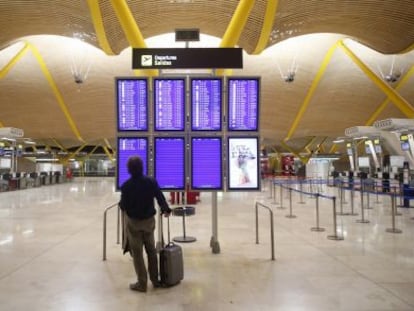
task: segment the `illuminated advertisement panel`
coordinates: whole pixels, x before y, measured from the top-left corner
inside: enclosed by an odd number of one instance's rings
[[[228,190],[258,190],[260,187],[259,170],[260,166],[259,156],[258,137],[228,137],[228,164],[227,162],[228,169],[227,176]]]

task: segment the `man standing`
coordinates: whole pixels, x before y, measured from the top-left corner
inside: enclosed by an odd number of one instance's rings
[[[121,194],[120,207],[124,212],[126,233],[129,249],[133,258],[133,262],[138,281],[130,285],[130,289],[142,292],[146,292],[147,288],[147,271],[143,254],[143,246],[145,249],[148,260],[148,270],[151,282],[155,288],[161,286],[158,276],[158,262],[154,235],[156,210],[154,206],[154,198],[156,199],[161,211],[167,218],[170,214],[171,210],[156,180],[143,174],[143,163],[141,158],[137,156],[133,156],[128,159],[127,166],[130,177],[121,187]]]

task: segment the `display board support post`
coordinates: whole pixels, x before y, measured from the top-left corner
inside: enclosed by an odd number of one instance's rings
[[[218,215],[217,196],[217,192],[212,192],[212,235],[210,243],[210,247],[212,248],[212,253],[215,254],[219,254],[220,252],[220,245],[218,241]]]

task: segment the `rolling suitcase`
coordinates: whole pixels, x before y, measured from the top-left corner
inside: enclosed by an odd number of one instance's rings
[[[182,280],[184,275],[183,260],[183,255],[181,246],[177,245],[170,241],[170,234],[169,217],[168,220],[168,242],[160,251],[160,275],[161,283],[166,286],[172,286],[178,284]],[[162,229],[162,221],[161,223],[161,231]]]

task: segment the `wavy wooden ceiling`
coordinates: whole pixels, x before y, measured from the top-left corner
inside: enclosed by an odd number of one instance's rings
[[[300,141],[299,146],[314,136],[331,138],[343,135],[345,128],[357,125],[365,125],[387,96],[347,54],[344,49],[335,45],[340,39],[377,76],[389,72],[392,64],[394,72],[402,71],[400,80],[389,84],[411,111],[414,98],[413,64],[414,55],[411,51],[414,41],[414,2],[410,0],[283,0],[255,1],[237,43],[246,51],[243,70],[234,70],[233,75],[261,75],[262,81],[261,134],[266,142],[276,143],[285,139]],[[101,144],[106,139],[112,143],[115,135],[115,115],[113,77],[118,76],[132,76],[129,45],[110,0],[12,0],[0,0],[0,125],[23,128],[27,136],[37,140],[68,147],[80,145],[84,143]],[[246,1],[224,0],[213,1],[205,0],[127,0],[127,4],[144,38],[173,32],[177,28],[199,28],[202,34],[222,38],[239,3]],[[80,88],[74,81],[69,68],[71,53],[69,46],[75,35],[91,45],[86,45],[92,64],[89,76]],[[407,112],[403,112],[391,102],[377,115],[378,119],[407,117]],[[295,58],[298,66],[294,83],[287,83],[282,79],[278,67],[285,74]],[[256,56],[260,35],[267,32],[263,26],[269,26],[263,52]],[[108,43],[106,48],[97,32],[96,20],[100,21]],[[5,67],[14,58],[18,60],[9,67]],[[107,55],[102,51],[112,51],[115,55]],[[92,11],[93,3],[98,4]]]

